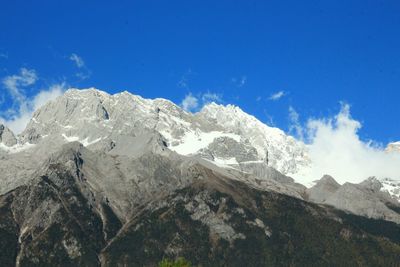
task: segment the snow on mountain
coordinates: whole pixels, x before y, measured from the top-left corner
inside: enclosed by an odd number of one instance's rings
[[[246,113],[237,106],[229,105],[225,106],[212,103],[205,106],[197,115],[212,123],[222,126],[224,129],[240,136],[244,139],[249,141],[252,146],[257,150],[258,159],[264,161],[285,174],[297,172],[299,167],[306,166],[310,163],[308,159],[305,145],[291,136],[286,135],[283,131],[277,128],[270,127],[260,121],[253,116]]]
[[[383,184],[382,185],[381,191],[387,191],[391,195],[398,199],[400,203],[400,181],[398,181],[388,178],[384,178],[379,181]]]
[[[256,175],[264,173],[266,169],[272,167],[284,174],[294,177],[311,166],[306,145],[291,136],[287,135],[280,129],[268,126],[253,116],[246,113],[238,107],[233,105],[221,105],[214,103],[206,104],[199,113],[186,112],[180,107],[167,99],[146,99],[128,92],[123,92],[112,95],[94,88],[81,90],[77,89],[70,89],[63,95],[45,105],[34,113],[33,117],[25,129],[17,138],[5,126],[0,126],[0,151],[8,153],[15,153],[35,147],[35,144],[45,144],[39,148],[44,151],[50,151],[61,144],[77,141],[98,150],[108,151],[114,147],[116,143],[129,144],[126,140],[152,132],[161,134],[165,143],[169,149],[179,154],[187,156],[197,156],[212,162],[216,165],[232,168]],[[396,181],[388,180],[381,180],[383,186],[382,190],[387,190],[391,195],[399,197],[399,185]],[[388,152],[399,151],[400,142],[388,145]],[[123,154],[129,153],[129,147],[118,150]]]
[[[92,88],[87,90],[70,89],[62,96],[50,102],[35,112],[27,127],[19,137],[21,143],[30,143],[34,144],[40,142],[45,138],[56,139],[62,142],[78,141],[86,146],[93,145],[103,140],[113,140],[120,136],[135,136],[152,129],[163,135],[170,149],[182,155],[199,155],[220,164],[233,165],[246,161],[256,161],[275,168],[283,173],[295,173],[299,167],[309,164],[305,145],[277,128],[270,127],[233,105],[224,106],[213,103],[208,104],[199,112],[194,114],[187,112],[172,102],[164,99],[145,99],[139,96],[124,92],[112,95],[96,89]],[[233,155],[224,155],[221,151],[236,151],[241,157]]]

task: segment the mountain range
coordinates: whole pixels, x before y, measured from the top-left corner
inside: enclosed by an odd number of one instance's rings
[[[72,89],[37,110],[24,131],[17,136],[4,125],[0,126],[0,266],[155,266],[164,258],[184,257],[195,265],[206,266],[396,266],[400,261],[400,182],[392,177],[367,177],[359,184],[348,183],[340,184],[328,174],[315,181],[311,187],[295,176],[313,165],[307,145],[279,129],[267,125],[233,105],[207,104],[197,113],[188,112],[172,102],[164,99],[148,99],[126,92],[111,95],[105,92],[92,88],[82,90]],[[386,148],[387,153],[399,153],[399,143],[392,143]]]

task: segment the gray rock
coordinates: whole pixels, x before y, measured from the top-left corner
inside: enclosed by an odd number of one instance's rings
[[[17,140],[14,134],[11,130],[4,126],[5,125],[0,124],[0,143],[4,144],[4,145],[9,147],[13,146],[17,144]]]
[[[344,210],[355,214],[371,218],[392,221],[400,224],[400,213],[397,211],[400,210],[400,203],[387,192],[381,191],[382,184],[375,178],[370,178],[359,184],[346,183],[341,186],[330,176],[324,176],[316,185],[307,191],[309,200],[318,203],[330,205],[338,209]]]
[[[238,142],[232,138],[226,137],[219,137],[215,138],[213,142],[207,146],[207,148],[200,150],[197,154],[205,158],[214,160],[215,157],[225,159],[235,158],[237,162],[254,161],[258,160],[257,150],[248,143],[242,142]]]
[[[311,188],[307,190],[309,200],[318,203],[325,203],[326,199],[330,197],[333,194],[340,188],[340,184],[337,183],[334,178],[328,175],[325,175]]]

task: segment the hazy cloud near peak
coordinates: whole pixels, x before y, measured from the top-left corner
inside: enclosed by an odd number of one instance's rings
[[[184,110],[190,112],[194,112],[198,111],[201,107],[212,102],[216,102],[217,103],[222,102],[222,95],[208,91],[207,93],[202,94],[200,93],[195,96],[190,92],[186,94],[180,105]]]
[[[299,117],[300,117],[296,110],[291,106],[289,106],[289,123],[290,121],[289,128],[289,133],[293,135],[302,141],[304,140],[304,136],[303,129],[300,122]]]
[[[38,78],[35,70],[31,69],[21,68],[19,74],[11,75],[4,78],[3,77],[2,83],[5,88],[11,96],[15,102],[22,102],[25,100],[25,96],[23,92],[23,88],[35,84]]]
[[[195,96],[192,95],[192,93],[188,93],[182,101],[181,103],[181,107],[186,111],[192,111],[198,108],[199,105],[198,100]]]
[[[211,102],[221,102],[222,100],[222,99],[221,95],[214,93],[208,92],[202,95],[202,97],[203,105]]]
[[[358,133],[362,126],[360,122],[351,117],[350,106],[343,103],[340,112],[335,116],[330,118],[314,119],[309,119],[306,126],[302,130],[308,143],[309,155],[312,163],[312,167],[297,175],[299,179],[306,183],[311,184],[312,181],[319,179],[325,174],[331,175],[341,184],[347,182],[358,183],[369,177],[374,176],[381,178],[387,178],[400,179],[400,153],[387,153],[384,148],[371,141],[365,141],[361,139]]]
[[[3,80],[3,87],[7,90],[11,97],[12,105],[6,112],[8,116],[0,115],[0,122],[4,124],[17,134],[21,133],[25,128],[35,111],[49,101],[64,93],[66,87],[64,83],[54,85],[49,88],[40,90],[37,94],[32,97],[28,97],[25,91],[26,88],[35,84],[38,78],[36,71],[31,69],[21,68],[20,73],[15,75],[6,76]]]

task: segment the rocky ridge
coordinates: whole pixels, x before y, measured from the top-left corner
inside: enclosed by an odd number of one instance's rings
[[[218,265],[218,258],[237,266],[245,262],[277,264],[284,256],[282,251],[290,251],[287,264],[303,262],[299,257],[305,253],[321,264],[332,262],[333,251],[329,244],[340,244],[349,250],[345,260],[364,265],[397,262],[400,239],[400,205],[396,198],[395,181],[370,178],[359,184],[338,184],[331,176],[325,176],[309,189],[284,174],[308,163],[305,145],[277,129],[268,127],[236,107],[210,104],[197,114],[187,113],[171,102],[163,99],[147,100],[126,92],[114,95],[91,89],[87,90],[69,90],[62,96],[36,111],[25,131],[16,138],[6,127],[1,128],[0,167],[0,236],[0,262],[5,266],[61,265],[60,259],[68,266],[95,266],[138,265],[153,266],[164,257],[184,256],[197,264]],[[362,249],[370,249],[367,244],[373,244],[387,257],[371,259],[354,244],[362,242],[363,238],[369,240]],[[307,230],[311,224],[319,228],[323,241],[313,240]],[[329,253],[321,258],[321,252],[312,251],[316,247],[324,247]],[[284,245],[290,243],[301,252],[290,250]],[[240,250],[244,258],[233,260]],[[302,247],[307,240],[312,240],[309,247]],[[386,189],[392,184],[391,195]],[[303,259],[305,265],[314,262]],[[202,250],[191,250],[194,246]],[[258,260],[260,254],[266,256]]]

